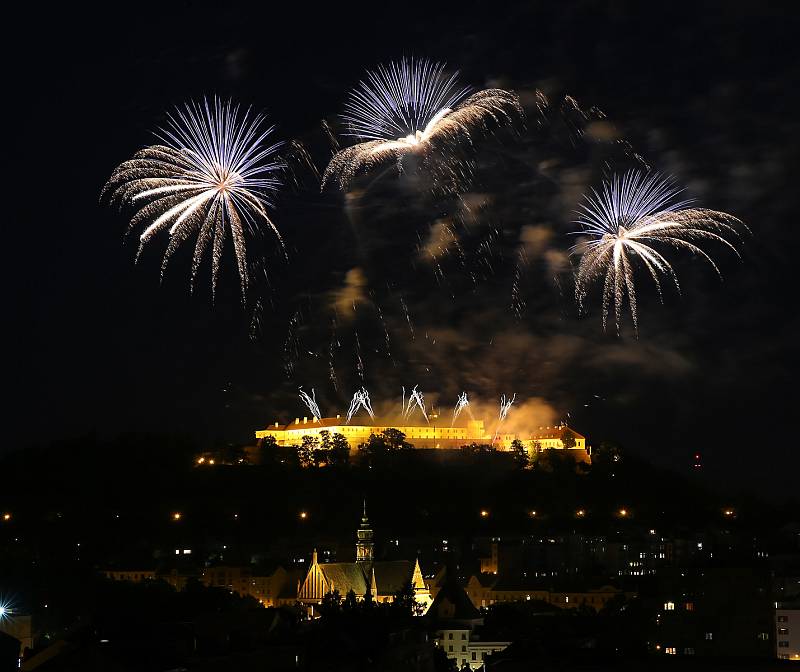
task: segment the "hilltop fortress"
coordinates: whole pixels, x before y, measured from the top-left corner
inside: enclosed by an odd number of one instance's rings
[[[280,446],[300,445],[304,436],[319,437],[321,431],[340,434],[346,438],[353,452],[372,435],[378,434],[392,427],[404,433],[408,442],[421,449],[457,449],[470,444],[490,444],[499,450],[509,450],[513,441],[518,440],[528,449],[568,449],[576,460],[588,461],[591,450],[584,436],[564,424],[531,428],[526,432],[504,433],[501,426],[499,432],[488,431],[483,420],[470,419],[452,424],[443,418],[431,413],[427,422],[411,424],[408,418],[399,419],[379,418],[374,419],[352,418],[349,424],[339,415],[329,418],[303,417],[286,424],[275,422],[264,429],[255,431],[255,436],[259,441],[272,436]]]

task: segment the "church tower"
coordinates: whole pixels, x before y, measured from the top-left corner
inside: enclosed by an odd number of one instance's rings
[[[356,562],[371,565],[374,557],[373,531],[368,520],[366,512],[366,502],[364,502],[364,508],[361,523],[357,531],[356,556]]]

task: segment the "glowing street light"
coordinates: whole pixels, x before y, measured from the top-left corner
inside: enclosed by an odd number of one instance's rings
[[[489,511],[484,509],[483,508],[480,512],[480,516],[483,518],[488,518],[489,514]]]
[[[0,624],[7,620],[10,620],[13,613],[12,606],[11,602],[7,601],[0,601]]]
[[[11,520],[12,516],[11,513],[5,512],[2,517],[3,521],[7,522]]]
[[[578,509],[575,513],[576,517],[580,518],[584,518],[586,514],[586,511],[583,509]]]
[[[299,516],[300,519],[302,520],[306,520],[308,517],[308,513],[305,511],[300,511]]]
[[[628,516],[628,510],[624,508],[620,508],[618,512],[619,517],[624,518]]]
[[[529,512],[529,516],[532,518],[536,518],[537,516],[537,512],[536,510],[532,510]]]
[[[182,517],[182,513],[180,512],[173,512],[171,516],[172,520],[175,521],[180,521]]]

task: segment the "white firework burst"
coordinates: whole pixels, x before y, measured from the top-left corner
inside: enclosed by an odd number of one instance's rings
[[[168,230],[169,240],[162,262],[162,278],[169,260],[182,243],[196,233],[190,284],[192,290],[203,255],[210,247],[212,263],[212,293],[216,291],[221,260],[228,230],[232,238],[244,301],[248,284],[246,233],[256,234],[263,223],[281,241],[281,237],[268,212],[272,205],[271,197],[280,186],[285,163],[276,153],[281,144],[267,142],[275,126],[265,127],[263,115],[240,110],[238,105],[215,98],[211,104],[206,98],[202,103],[191,102],[169,114],[166,126],[155,133],[162,143],[145,147],[115,169],[105,186],[101,196],[109,195],[111,202],[137,207],[138,211],[130,221],[129,232],[141,225],[147,225],[141,234],[137,260],[144,245],[160,232]]]
[[[441,151],[447,146],[464,148],[472,145],[476,132],[488,130],[490,120],[498,125],[509,124],[523,119],[524,115],[519,99],[514,93],[500,89],[487,89],[468,95],[470,90],[457,84],[457,73],[447,76],[444,63],[409,58],[369,71],[366,77],[350,94],[342,118],[347,129],[345,135],[356,138],[361,142],[336,153],[323,174],[322,187],[332,181],[342,190],[346,190],[355,176],[389,160],[395,160],[402,171],[404,156],[415,154],[439,184],[464,185],[471,172],[471,167],[454,155],[442,156]],[[441,161],[434,166],[434,153]],[[544,97],[537,93],[543,106]]]
[[[311,412],[315,420],[319,420],[323,417],[315,398],[315,391],[313,388],[310,396],[300,388],[299,391],[299,397]]]
[[[588,240],[576,245],[573,250],[583,249],[576,278],[576,298],[582,311],[588,290],[595,280],[603,278],[602,317],[605,330],[610,306],[613,300],[617,329],[619,333],[624,302],[627,297],[634,328],[638,332],[637,302],[634,281],[634,267],[637,261],[643,265],[655,283],[659,296],[663,301],[661,280],[665,277],[672,281],[680,293],[680,286],[673,267],[656,247],[662,246],[691,252],[706,260],[721,277],[720,270],[712,258],[697,244],[704,241],[720,243],[740,255],[726,236],[738,238],[736,226],[744,226],[740,220],[726,213],[692,206],[694,201],[680,198],[682,191],[671,178],[654,173],[630,171],[622,175],[615,175],[604,183],[600,191],[593,189],[581,205],[578,221],[584,228],[574,234],[589,236]]]
[[[456,403],[454,407],[452,420],[451,422],[451,426],[453,425],[463,410],[466,409],[469,413],[469,402],[468,397],[466,392],[462,392],[458,397]]]
[[[403,386],[403,405],[402,416],[406,421],[417,407],[427,422],[429,421],[424,399],[424,395],[418,390],[416,385],[411,391],[407,402],[405,399],[405,389]]]
[[[374,413],[372,408],[371,401],[368,391],[362,387],[361,389],[356,391],[350,403],[345,424],[349,424],[350,421],[355,413],[362,407],[369,415],[371,419],[374,419]]]

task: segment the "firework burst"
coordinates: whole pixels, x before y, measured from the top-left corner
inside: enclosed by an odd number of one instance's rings
[[[680,286],[673,268],[657,247],[662,246],[691,252],[706,260],[721,277],[719,268],[709,255],[697,243],[709,241],[723,244],[739,256],[738,252],[726,236],[739,238],[735,226],[743,225],[738,219],[726,213],[691,206],[693,201],[679,198],[682,191],[672,179],[658,174],[630,171],[621,176],[616,175],[604,183],[599,192],[593,189],[582,204],[577,222],[584,228],[575,234],[588,236],[588,240],[573,247],[573,251],[582,249],[576,280],[576,299],[582,311],[589,287],[599,278],[603,278],[602,317],[605,330],[610,307],[613,300],[618,334],[626,295],[635,329],[638,334],[637,302],[634,281],[634,266],[639,261],[651,275],[662,301],[662,278],[672,281],[680,293]]]
[[[349,424],[350,421],[355,413],[362,407],[369,414],[370,418],[374,419],[374,415],[369,394],[365,387],[356,391],[350,403],[345,424]]]
[[[462,392],[458,397],[456,404],[453,411],[453,415],[451,423],[451,427],[453,425],[463,410],[466,409],[469,413],[469,402],[468,397],[466,392]]]
[[[487,89],[469,95],[469,89],[458,86],[457,73],[447,76],[444,64],[410,58],[367,72],[367,76],[350,93],[342,119],[347,130],[343,134],[360,140],[357,144],[336,153],[323,174],[322,187],[332,182],[341,190],[346,190],[356,175],[393,159],[403,171],[403,159],[408,156],[416,156],[420,165],[428,169],[440,185],[464,186],[471,173],[469,163],[458,159],[456,154],[445,157],[442,152],[446,147],[470,147],[478,132],[488,132],[490,119],[496,125],[511,124],[525,117],[519,99],[514,93],[499,89]]]
[[[188,239],[196,233],[190,284],[192,289],[203,256],[210,248],[212,264],[212,293],[215,293],[221,260],[228,230],[232,238],[244,301],[248,284],[246,233],[256,234],[263,223],[281,240],[280,234],[270,218],[271,197],[280,187],[280,175],[286,165],[276,154],[280,144],[266,141],[275,127],[264,128],[264,115],[241,111],[237,105],[214,98],[214,102],[190,103],[168,115],[167,125],[155,134],[162,143],[146,147],[116,168],[103,189],[102,196],[108,195],[111,202],[135,207],[139,210],[130,221],[129,232],[143,225],[137,259],[144,245],[159,233],[168,229],[169,241],[162,260],[161,278],[172,255]]]
[[[405,398],[405,388],[403,388],[403,407],[402,414],[403,418],[407,420],[416,407],[418,408],[427,422],[428,420],[428,415],[424,400],[424,395],[418,391],[417,386],[415,386],[410,393],[407,402]]]
[[[313,388],[310,396],[300,388],[299,391],[299,397],[312,413],[314,419],[319,420],[323,417],[315,398],[315,391]]]

